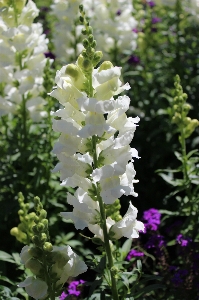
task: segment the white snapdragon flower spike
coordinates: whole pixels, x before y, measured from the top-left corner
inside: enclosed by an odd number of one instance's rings
[[[144,224],[136,219],[137,217],[137,209],[133,206],[131,202],[130,202],[128,210],[124,216],[120,221],[116,222],[109,217],[106,220],[107,231],[112,233],[113,235],[114,233],[113,238],[117,240],[121,238],[122,237],[131,238],[131,239],[140,237],[139,236],[139,232],[140,232],[144,231]],[[102,231],[101,227],[97,224],[94,225],[90,223],[88,227],[91,232],[95,234],[95,237],[97,237],[103,241],[104,241],[103,231]]]
[[[82,261],[80,259],[78,255],[73,252],[70,246],[61,246],[63,247],[54,246],[53,249],[52,254],[54,261],[55,259],[55,263],[52,267],[52,271],[56,273],[59,278],[59,279],[56,284],[58,285],[60,284],[64,284],[70,276],[71,277],[75,277],[82,273],[86,272],[87,268],[86,264]]]
[[[117,49],[120,53],[124,53],[126,51],[135,51],[137,44],[136,40],[138,35],[132,30],[137,27],[137,22],[132,15],[134,9],[131,0],[126,0],[122,1],[118,0],[114,1],[108,0],[109,1],[99,0],[79,0],[73,1],[57,0],[53,0],[53,4],[51,5],[52,13],[56,18],[53,35],[53,42],[55,46],[55,54],[57,59],[61,62],[68,62],[75,61],[77,57],[82,51],[81,39],[82,39],[81,35],[82,25],[77,24],[77,16],[78,6],[82,3],[90,20],[97,43],[103,51],[106,59],[110,59],[110,53],[113,49]]]
[[[139,237],[139,233],[140,231],[144,231],[144,224],[136,219],[138,210],[133,206],[131,202],[130,201],[129,207],[127,212],[121,220],[117,222],[111,227],[111,231],[114,233],[114,237],[115,239],[119,239],[123,236],[127,238],[137,238]]]
[[[82,72],[78,59],[77,64],[64,66],[56,75],[56,81],[57,85],[49,95],[55,97],[64,107],[56,112],[52,113],[56,118],[53,122],[53,129],[61,134],[59,140],[54,146],[53,151],[59,160],[58,164],[54,168],[53,172],[60,171],[60,178],[63,185],[74,187],[78,187],[74,195],[68,194],[68,203],[73,206],[73,212],[62,212],[61,216],[67,220],[71,219],[74,222],[76,229],[83,229],[86,227],[97,237],[104,240],[103,233],[101,226],[101,211],[99,198],[100,196],[104,204],[110,205],[114,205],[115,201],[123,195],[127,196],[131,195],[136,197],[137,193],[134,190],[134,185],[137,181],[135,178],[136,173],[133,164],[133,158],[139,158],[137,150],[130,147],[139,118],[126,117],[126,112],[129,108],[130,100],[128,96],[121,96],[115,97],[121,92],[130,88],[128,83],[123,85],[119,78],[121,74],[121,68],[115,67],[109,62],[104,62],[98,69],[94,69],[92,73],[92,80],[93,96],[89,97],[86,91],[87,79]],[[123,236],[132,237],[138,237],[139,230],[143,230],[143,224],[136,220],[137,213],[137,209],[130,204],[129,209],[124,217],[120,222],[116,222],[110,217],[106,219],[106,224],[108,232],[113,227],[114,238],[118,239]],[[95,150],[96,156],[92,156]],[[93,147],[94,140],[96,141]]]
[[[31,119],[35,122],[40,122],[47,114],[44,108],[46,103],[39,95],[44,91],[43,84],[43,73],[47,60],[45,57],[44,53],[48,51],[47,45],[48,41],[43,33],[43,28],[41,23],[33,23],[34,19],[40,13],[35,4],[32,0],[29,0],[25,6],[22,2],[16,2],[16,8],[21,11],[17,16],[17,24],[13,7],[6,8],[0,16],[0,73],[1,81],[5,83],[4,94],[4,104],[2,100],[0,102],[0,116],[11,113],[15,115],[23,101],[26,101],[25,105]]]
[[[137,34],[132,30],[137,27],[137,22],[132,15],[133,9],[132,1],[129,0],[121,1],[118,0],[114,1],[96,1],[94,10],[96,14],[90,19],[92,27],[93,25],[95,35],[97,42],[100,46],[103,51],[105,58],[108,59],[111,51],[115,49],[121,53],[127,51],[133,51],[136,49],[137,43],[136,44]]]
[[[77,55],[79,55],[83,49],[82,45],[79,41],[81,33],[82,27],[83,26],[79,25],[75,26],[74,22],[77,18],[77,14],[79,5],[82,4],[80,0],[71,1],[59,0],[54,0],[52,6],[51,4],[51,9],[52,13],[57,19],[54,26],[53,42],[55,49],[55,54],[57,59],[61,61],[65,61],[69,62],[75,60]],[[74,52],[77,51],[77,53]]]
[[[22,288],[24,287],[28,295],[32,297],[32,298],[37,300],[42,299],[44,299],[48,294],[47,289],[48,291],[48,287],[46,283],[42,280],[38,278],[33,278],[35,277],[32,276],[28,277],[22,282],[18,284],[18,287]]]
[[[70,246],[64,246],[60,247],[54,246],[52,251],[50,253],[52,259],[54,263],[52,266],[52,271],[56,274],[58,279],[56,283],[57,286],[61,284],[62,285],[66,282],[69,277],[75,277],[87,270],[86,264],[80,259],[78,255],[73,252]],[[20,287],[24,287],[29,296],[33,297],[35,299],[42,299],[48,295],[48,287],[45,281],[45,278],[37,278],[30,276],[22,282],[17,285]],[[34,258],[30,253],[30,246],[24,246],[20,254],[21,261],[25,266],[26,268],[30,269],[33,274],[43,276],[39,272],[42,266],[38,260]]]

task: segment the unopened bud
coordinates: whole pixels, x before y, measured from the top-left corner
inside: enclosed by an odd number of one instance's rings
[[[89,43],[87,39],[84,39],[82,43],[85,49],[86,48],[89,46]]]
[[[24,215],[24,211],[20,209],[18,212],[19,216],[23,216]]]
[[[44,251],[51,252],[53,249],[53,247],[51,243],[47,242],[46,241],[43,247]]]
[[[42,225],[41,221],[40,223],[38,223],[37,227],[37,231],[40,232],[42,232],[43,231],[45,227],[43,223]]]
[[[82,23],[84,23],[84,19],[81,15],[79,18],[79,21]]]
[[[82,29],[82,34],[85,35],[87,34],[87,31],[84,29]]]
[[[33,243],[37,246],[40,246],[40,241],[38,236],[36,235],[35,234],[32,238]]]
[[[89,44],[90,43],[92,43],[94,39],[93,35],[91,33],[88,37]]]
[[[88,30],[87,28],[88,34],[92,34],[91,35],[93,34],[93,30],[91,26],[88,26]]]
[[[81,4],[80,3],[79,8],[80,12],[84,11],[83,10],[83,5]]]
[[[93,48],[96,48],[97,44],[96,40],[94,40],[91,44],[92,49]]]
[[[46,210],[42,209],[40,212],[40,219],[45,219],[47,215],[47,214]]]
[[[89,71],[92,69],[92,64],[90,60],[86,59],[84,59],[83,62],[82,66],[83,70],[88,72]]]
[[[31,247],[28,251],[28,252],[32,257],[39,258],[41,256],[42,252],[39,247]]]
[[[44,233],[42,233],[41,236],[41,240],[42,242],[46,242],[47,238],[47,235]]]
[[[107,70],[112,68],[113,66],[113,64],[109,61],[104,61],[100,66],[98,73],[99,72],[103,70]]]
[[[77,79],[78,75],[78,67],[76,65],[72,64],[68,64],[66,68],[65,74],[70,76],[74,78],[75,79]]]
[[[48,227],[48,220],[46,219],[44,219],[41,221],[44,226],[45,231]]]

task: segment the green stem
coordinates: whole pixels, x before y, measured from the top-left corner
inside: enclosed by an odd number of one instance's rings
[[[182,123],[180,127],[180,139],[182,155],[183,172],[183,177],[186,187],[187,185],[186,190],[187,196],[189,200],[190,202],[192,198],[189,183],[189,179],[187,167],[187,162],[186,145],[186,140],[184,134],[184,128],[183,124],[185,123]],[[182,113],[183,115],[183,112]]]
[[[102,220],[102,227],[104,238],[105,249],[108,260],[108,263],[111,276],[111,288],[113,300],[119,300],[115,275],[113,268],[114,267],[113,258],[110,245],[108,233],[106,223],[106,214],[104,204],[102,199],[100,195],[99,185],[98,183],[96,187],[97,189],[97,201],[99,202],[101,218]],[[94,153],[93,151],[93,166],[95,170],[98,166],[97,154],[96,149],[96,136],[92,136],[92,141]],[[88,83],[88,91],[89,89],[88,95],[89,97],[93,97],[92,77],[92,71],[87,75]]]
[[[51,278],[49,273],[48,266],[46,259],[46,255],[43,251],[43,256],[42,260],[44,268],[45,280],[46,284],[47,282],[48,287],[49,299],[51,300],[55,300],[55,291],[52,287]]]
[[[17,11],[15,3],[15,0],[12,0],[12,5],[14,9],[15,22],[16,28],[18,25],[18,20],[17,15]]]
[[[104,204],[102,199],[100,195],[99,188],[99,183],[97,186],[97,199],[99,203],[100,208],[100,212],[102,221],[102,227],[104,238],[105,249],[108,260],[108,264],[111,276],[111,285],[112,295],[114,300],[119,300],[117,289],[117,284],[114,271],[113,269],[114,265],[113,258],[110,245],[108,233],[106,223],[106,214]],[[93,154],[94,168],[97,168],[97,163],[96,144],[96,136],[94,136],[92,137],[94,153]]]

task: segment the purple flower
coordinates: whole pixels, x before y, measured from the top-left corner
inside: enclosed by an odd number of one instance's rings
[[[43,54],[46,56],[44,57],[48,58],[55,59],[55,55],[51,52],[47,52]]]
[[[116,12],[116,15],[120,16],[122,12],[123,11],[119,10]]]
[[[136,28],[134,28],[133,27],[132,32],[138,33],[140,31]]]
[[[77,281],[73,281],[69,284],[68,289],[69,295],[73,295],[78,296],[80,295],[81,291],[77,289],[79,285],[85,283],[85,282],[84,280],[81,280]]]
[[[64,300],[68,295],[64,292],[60,295],[62,296],[59,296],[59,298],[60,300]]]
[[[145,246],[147,249],[154,248],[159,249],[166,245],[165,240],[164,242],[164,237],[160,235],[155,235],[151,236],[145,245]]]
[[[145,234],[147,229],[155,231],[158,229],[158,224],[159,226],[160,222],[161,215],[157,209],[152,208],[146,211],[144,211],[143,218],[144,221],[148,221],[146,222],[144,222],[145,228]]]
[[[152,20],[152,24],[156,24],[162,21],[161,20],[161,19],[157,17],[153,17]]]
[[[81,294],[81,290],[79,289],[79,285],[83,284],[84,283],[86,282],[84,280],[80,280],[78,281],[74,281],[70,282],[69,286],[68,287],[68,293],[67,295],[64,291],[59,298],[60,300],[64,300],[68,295],[72,295],[79,296]]]
[[[176,240],[182,247],[186,247],[188,244],[188,243],[192,241],[190,238],[186,238],[181,234],[179,234],[176,239]]]
[[[171,280],[175,286],[178,286],[183,283],[185,278],[184,278],[188,273],[188,271],[184,269],[184,271],[182,268],[181,270],[175,271],[175,273],[172,279]]]
[[[147,1],[147,5],[148,5],[152,8],[156,5],[154,1]]]
[[[171,266],[173,265],[169,266],[169,270],[172,271],[176,271],[177,267],[175,266]]]
[[[128,254],[126,259],[129,261],[130,261],[132,257],[140,257],[144,256],[144,253],[142,252],[140,252],[134,249],[132,249]]]
[[[132,54],[128,60],[128,63],[131,64],[139,64],[140,62],[140,60],[138,56],[133,55]]]

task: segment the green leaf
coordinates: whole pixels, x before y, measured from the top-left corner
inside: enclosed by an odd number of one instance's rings
[[[150,292],[155,290],[157,289],[161,289],[165,288],[165,285],[161,284],[152,284],[154,285],[150,285],[144,288],[142,288],[142,291],[138,291],[138,292],[134,294],[134,298],[136,299],[142,295],[145,294],[150,293]]]
[[[176,245],[176,240],[172,240],[168,242],[167,245],[167,246],[171,246]]]
[[[120,250],[122,255],[121,260],[124,260],[131,249],[132,243],[132,239],[127,239],[122,246]]]
[[[198,153],[198,150],[196,149],[191,151],[187,154],[187,158],[190,158],[193,154]]]
[[[0,280],[2,280],[2,281],[10,283],[12,285],[16,285],[16,283],[12,281],[8,278],[4,276],[0,275]]]
[[[4,261],[12,263],[16,263],[12,256],[9,254],[3,251],[0,251],[0,260],[3,261]]]
[[[137,260],[137,268],[140,272],[142,269],[142,265],[141,260]]]

